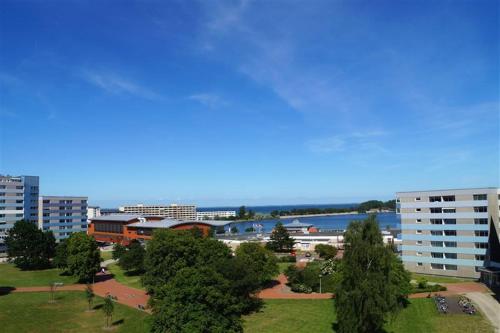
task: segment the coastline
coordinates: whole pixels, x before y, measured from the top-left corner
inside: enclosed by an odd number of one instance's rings
[[[359,214],[358,211],[352,211],[348,212],[330,213],[312,214],[292,215],[287,215],[279,216],[277,219],[283,218],[281,219],[291,218],[295,218],[314,217],[322,217],[329,216],[348,215]]]

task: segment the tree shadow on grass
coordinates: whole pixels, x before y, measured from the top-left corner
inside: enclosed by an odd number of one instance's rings
[[[7,286],[0,286],[0,296],[4,296],[9,294],[15,290],[17,289],[15,287]]]
[[[137,270],[133,271],[124,271],[124,275],[129,277],[136,276],[141,276],[144,272],[141,270]]]
[[[97,304],[99,305],[95,305],[93,308],[93,310],[97,310],[102,308],[103,306],[103,304]]]
[[[124,319],[120,319],[115,321],[112,323],[112,326],[120,325],[124,323],[125,320]]]

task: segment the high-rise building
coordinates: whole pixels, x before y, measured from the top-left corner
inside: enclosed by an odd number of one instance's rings
[[[397,212],[401,217],[402,241],[402,259],[407,269],[413,272],[461,277],[486,278],[486,273],[481,273],[485,268],[495,266],[500,268],[498,237],[500,225],[499,214],[499,198],[500,190],[496,188],[475,188],[471,189],[439,190],[407,192],[400,192],[396,193]]]
[[[179,220],[196,220],[196,206],[192,205],[179,205],[175,204],[167,205],[147,205],[140,204],[136,205],[125,206],[119,207],[120,212],[127,214],[137,214],[151,216],[159,216]]]
[[[200,221],[205,220],[216,220],[220,218],[229,218],[236,217],[236,211],[226,210],[228,211],[197,211],[196,214],[196,220]]]
[[[88,206],[87,209],[87,215],[88,221],[90,224],[90,220],[93,218],[101,216],[101,208],[97,206]]]
[[[40,196],[39,201],[39,211],[38,222],[39,228],[45,231],[52,231],[57,241],[58,240],[65,239],[75,232],[87,231],[87,197],[65,196]]]
[[[16,222],[23,219],[35,223],[37,222],[38,214],[39,177],[35,176],[18,176],[0,175],[0,257],[5,256],[6,249],[4,242],[7,232]]]

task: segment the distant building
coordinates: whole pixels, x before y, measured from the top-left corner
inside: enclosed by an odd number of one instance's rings
[[[0,257],[5,257],[6,253],[6,248],[4,244],[4,240],[9,229],[19,220],[25,220],[33,223],[37,223],[38,217],[39,176],[18,176],[0,175]]]
[[[167,205],[147,205],[139,204],[137,205],[132,205],[119,207],[120,212],[127,214],[134,214],[152,216],[157,216],[174,219],[181,220],[189,220],[193,221],[196,220],[196,206],[192,205],[179,205],[175,204]]]
[[[306,233],[310,231],[314,232],[318,230],[311,224],[305,223],[300,222],[297,218],[291,222],[291,223],[282,225],[287,229],[288,233],[297,233],[299,232]]]
[[[87,197],[65,196],[40,196],[39,201],[39,206],[38,227],[44,231],[52,231],[55,237],[58,241],[69,237],[72,233],[76,232],[87,231]]]
[[[499,214],[499,202],[500,190],[496,188],[473,188],[467,189],[418,191],[412,192],[398,192],[396,196],[397,212],[401,215],[402,241],[402,258],[406,268],[412,272],[474,278],[479,278],[490,284],[499,284],[498,276],[500,272],[500,248],[498,236],[500,227]]]
[[[101,208],[97,206],[88,206],[87,209],[87,218],[90,223],[90,219],[101,216]]]
[[[113,215],[124,213],[119,210],[120,209],[114,208],[100,208],[100,216],[104,216]]]
[[[176,220],[168,218],[164,218],[157,216],[149,216],[129,214],[120,214],[92,218],[89,227],[88,234],[93,236],[97,241],[105,243],[119,243],[125,245],[129,244],[133,240],[145,241],[151,239],[154,230],[163,229],[173,229],[180,230],[191,229],[196,227],[200,229],[204,235],[208,235],[212,227],[223,226],[231,222],[223,221],[208,221]]]
[[[236,217],[236,211],[201,211],[203,212],[197,211],[196,214],[196,220],[200,221],[203,220],[215,220],[218,218],[227,218]]]

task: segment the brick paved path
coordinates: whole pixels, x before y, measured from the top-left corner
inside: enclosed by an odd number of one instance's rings
[[[309,294],[301,293],[296,293],[292,292],[288,286],[286,286],[287,278],[284,274],[280,274],[277,280],[277,284],[270,288],[265,289],[261,291],[258,295],[259,298],[266,299],[327,299],[332,298],[333,294],[329,293],[322,293],[324,294],[314,293]]]
[[[489,292],[489,289],[484,285],[480,283],[474,282],[465,282],[461,283],[457,283],[441,284],[447,287],[447,291],[433,292],[430,295],[434,295],[438,294],[444,296],[448,296],[467,293],[468,292]],[[426,298],[429,294],[428,292],[424,293],[418,293],[410,295],[409,298]]]

